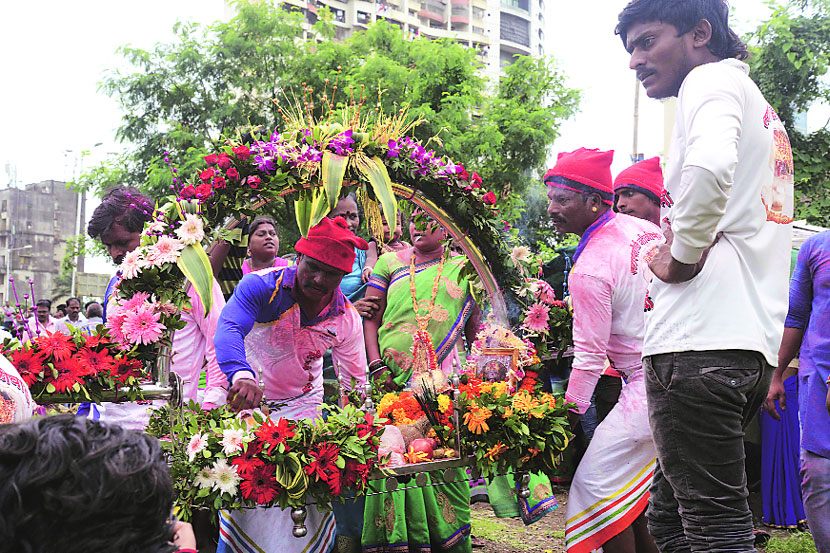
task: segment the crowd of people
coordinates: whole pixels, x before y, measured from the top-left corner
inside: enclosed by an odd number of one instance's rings
[[[612,178],[613,151],[583,148],[561,154],[542,179],[548,190],[548,214],[558,232],[579,235],[567,286],[572,302],[574,356],[565,398],[574,405],[569,422],[591,438],[570,486],[565,532],[568,553],[755,551],[745,463],[744,429],[763,405],[771,418],[788,420],[770,432],[779,451],[766,469],[765,517],[786,526],[808,525],[820,553],[830,552],[830,312],[830,232],[805,241],[789,281],[793,204],[793,159],[784,126],[748,75],[746,47],[728,25],[728,7],[723,0],[632,0],[619,15],[618,33],[649,98],[677,98],[676,121],[664,175],[659,158],[641,161]],[[360,238],[360,204],[351,193],[294,245],[293,252],[279,258],[279,222],[262,215],[250,221],[238,242],[215,244],[210,254],[215,276],[209,313],[192,289],[184,327],[174,334],[172,368],[184,381],[184,399],[240,411],[267,406],[272,418],[320,418],[325,370],[333,371],[345,392],[371,378],[389,392],[412,385],[414,377],[446,378],[460,363],[479,326],[483,307],[475,303],[460,273],[464,257],[446,249],[446,233],[420,209],[399,218],[394,233],[384,219],[381,237]],[[0,357],[1,420],[0,435],[0,551],[194,551],[197,543],[191,528],[171,517],[172,487],[157,443],[140,432],[153,406],[143,402],[81,405],[76,416],[47,417],[25,422],[34,405],[13,366]],[[374,553],[471,550],[470,486],[460,470],[455,478],[433,486],[386,492],[336,505],[333,513],[309,509],[304,538],[293,537],[290,512],[272,508],[221,511],[218,522],[218,552],[358,550]],[[101,242],[117,265],[136,247],[148,213],[135,206],[155,203],[133,189],[115,188],[105,196],[89,222],[88,234]],[[24,339],[73,328],[92,334],[103,321],[120,274],[111,279],[103,304],[70,298],[57,319],[48,300],[37,301],[35,315],[23,324]]]

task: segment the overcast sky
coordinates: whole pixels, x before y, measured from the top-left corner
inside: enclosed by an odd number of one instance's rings
[[[95,163],[124,147],[113,139],[122,115],[113,100],[98,91],[98,84],[107,70],[126,66],[115,50],[125,43],[148,50],[156,43],[173,39],[172,26],[179,19],[208,23],[224,17],[223,0],[145,0],[137,3],[108,0],[46,0],[38,2],[4,2],[0,24],[0,51],[4,52],[3,83],[0,93],[0,184],[4,187],[13,172],[19,185],[47,179],[72,180],[78,151],[92,150],[83,164]],[[614,172],[627,166],[632,147],[632,122],[635,82],[633,72],[628,69],[628,57],[618,37],[613,34],[617,16],[625,1],[589,0],[582,2],[547,1],[546,51],[558,59],[570,86],[584,90],[579,113],[562,127],[562,136],[554,146],[555,151],[568,150],[582,146],[616,150]],[[648,157],[663,150],[662,104],[640,95],[640,150]],[[741,33],[752,30],[770,11],[760,0],[733,0],[734,26]],[[106,265],[95,268],[106,271]]]

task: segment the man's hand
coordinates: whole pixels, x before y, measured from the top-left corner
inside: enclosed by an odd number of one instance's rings
[[[173,534],[172,544],[176,546],[180,549],[196,549],[197,545],[196,539],[191,524],[186,522],[177,521],[173,529],[174,535]]]
[[[698,262],[694,264],[686,264],[678,261],[671,255],[671,246],[673,242],[673,234],[670,228],[665,231],[666,242],[659,247],[657,252],[652,260],[648,265],[654,275],[662,281],[671,284],[685,282],[690,280],[700,273],[711,250],[721,237],[723,233],[718,233],[713,243],[707,248],[703,252]]]
[[[395,392],[400,388],[394,381],[391,370],[387,367],[385,367],[373,375],[373,380],[380,382],[383,387],[384,391],[388,393]]]
[[[774,419],[780,421],[781,418],[775,407],[775,402],[777,401],[782,411],[786,411],[786,394],[782,379],[780,375],[776,373],[773,377],[770,386],[767,396],[764,402],[764,407],[768,414]]]
[[[362,318],[371,320],[379,309],[378,298],[367,298],[365,297],[352,303]]]
[[[227,401],[232,411],[237,412],[246,409],[252,409],[259,406],[263,395],[263,392],[254,380],[249,378],[239,378],[228,391]]]

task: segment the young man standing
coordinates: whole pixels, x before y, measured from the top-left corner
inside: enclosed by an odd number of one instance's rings
[[[654,275],[649,291],[652,309],[647,315],[643,354],[647,377],[649,417],[659,459],[648,512],[649,529],[661,551],[753,551],[752,515],[748,507],[742,429],[766,397],[787,311],[787,288],[793,206],[793,164],[789,142],[782,123],[748,75],[746,47],[728,27],[728,5],[722,0],[634,0],[620,13],[617,31],[631,56],[629,63],[651,98],[677,97],[676,119],[666,171],[664,203],[661,222],[668,241],[649,263]]]

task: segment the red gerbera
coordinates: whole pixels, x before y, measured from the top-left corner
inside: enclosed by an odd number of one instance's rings
[[[108,342],[106,335],[99,334],[95,334],[90,336],[85,336],[85,346],[90,349],[93,350],[101,346],[106,346]]]
[[[94,377],[103,371],[110,371],[115,363],[115,359],[105,351],[99,352],[95,352],[88,348],[83,348],[77,353],[76,357],[86,374]]]
[[[58,393],[66,392],[72,389],[75,384],[83,384],[84,371],[77,359],[71,358],[65,360],[56,362],[54,367],[58,374],[56,378],[45,378],[43,383],[52,384]]]
[[[353,459],[346,459],[344,471],[344,485],[349,488],[362,489],[366,482],[369,472],[369,466],[363,463],[359,463]]]
[[[255,501],[257,504],[262,505],[269,503],[277,497],[279,489],[275,477],[275,467],[264,465],[253,468],[248,478],[244,478],[240,484],[240,490],[244,498]]]
[[[121,358],[121,359],[116,360],[115,365],[110,370],[110,375],[118,382],[122,384],[126,384],[130,377],[140,377],[141,373],[142,365],[140,361],[136,359]]]
[[[274,449],[281,443],[285,444],[285,452],[289,450],[287,439],[295,436],[294,425],[290,424],[286,419],[282,418],[275,425],[271,419],[267,419],[254,434],[268,445],[267,454],[270,455]]]
[[[328,481],[331,474],[338,471],[336,464],[337,459],[339,456],[339,449],[335,444],[326,443],[317,447],[315,451],[311,449],[310,454],[315,459],[311,463],[303,468],[308,476],[315,475],[318,480]]]
[[[364,416],[365,423],[361,423],[356,426],[358,438],[363,438],[368,435],[374,435],[377,431],[377,427],[374,426],[374,418],[372,414],[366,413]]]
[[[247,443],[246,450],[239,455],[231,459],[231,464],[237,467],[237,472],[242,478],[249,478],[253,470],[257,468],[265,465],[264,461],[256,456],[261,452],[263,446],[257,441]]]
[[[52,355],[56,361],[62,361],[69,358],[71,354],[75,351],[75,345],[68,335],[56,331],[39,337],[35,341],[39,347],[47,357]]]
[[[329,489],[333,496],[340,496],[342,488],[341,481],[341,476],[339,471],[335,471],[330,474],[327,482]]]
[[[30,349],[19,349],[11,354],[11,362],[15,367],[23,380],[30,386],[38,380],[38,375],[42,374],[44,357],[43,354]]]

